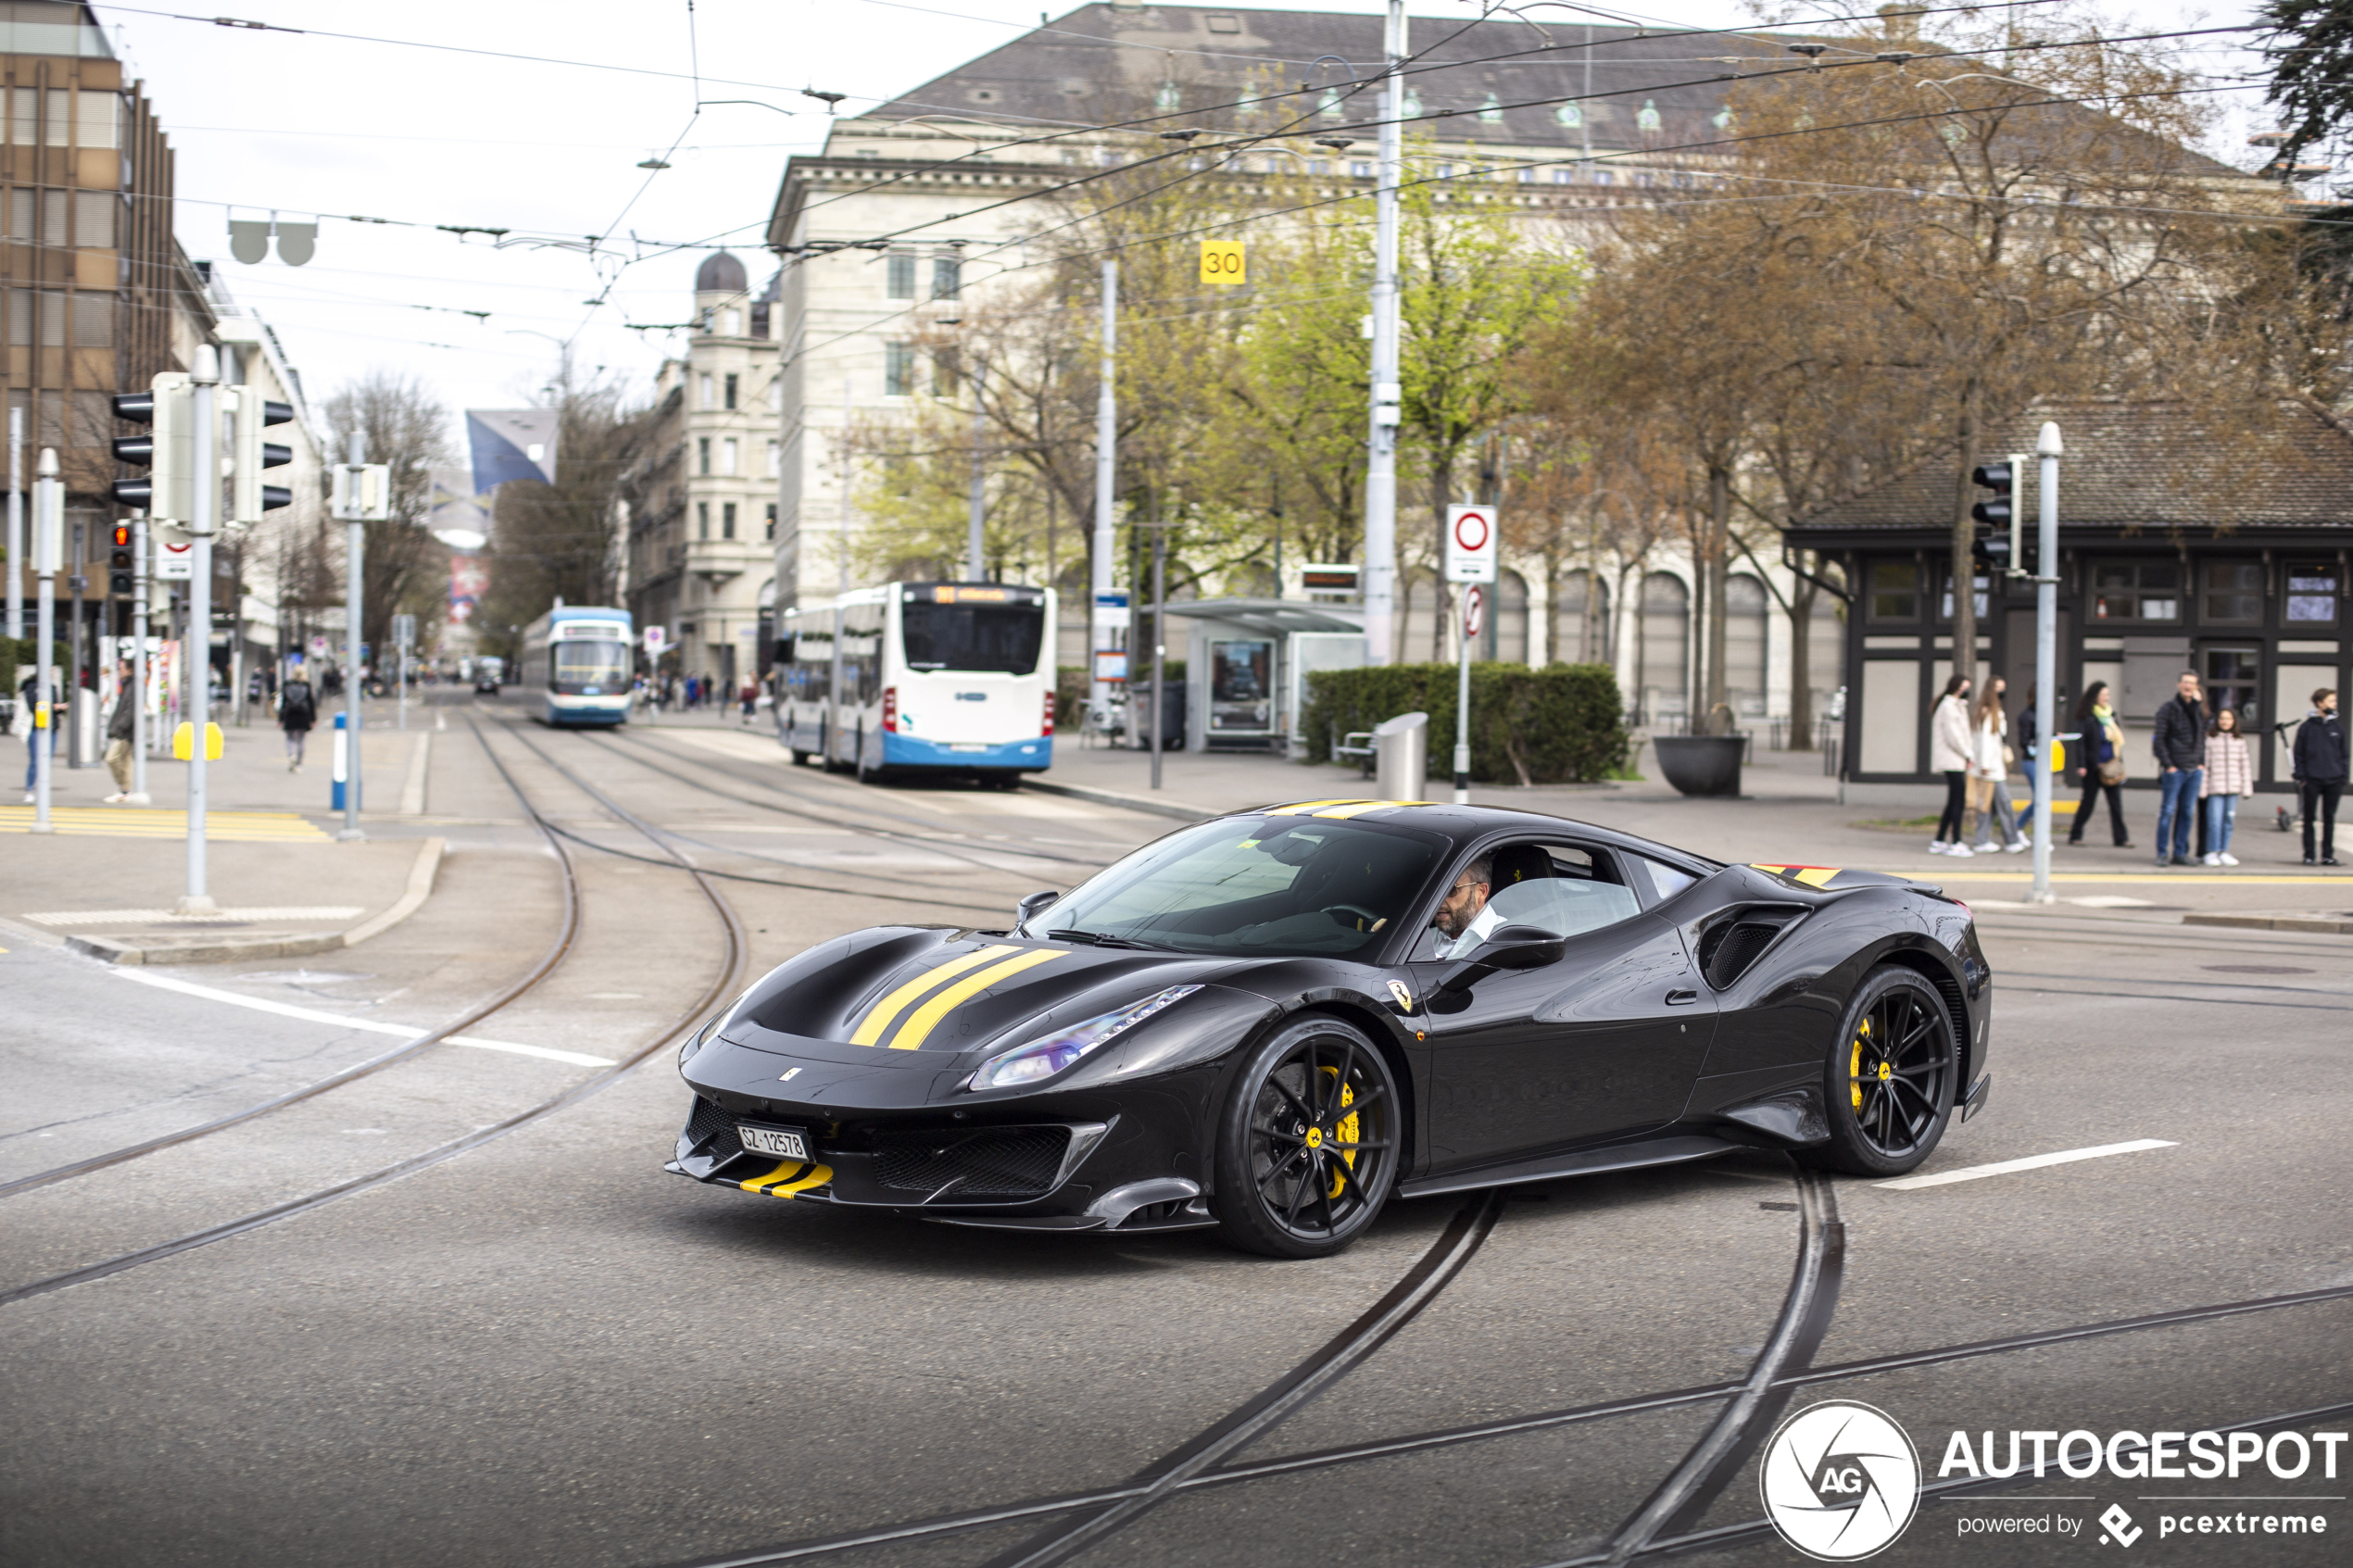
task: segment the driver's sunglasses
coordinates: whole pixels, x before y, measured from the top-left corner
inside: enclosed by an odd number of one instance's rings
[[[1451,901],[1459,897],[1466,896],[1469,891],[1482,884],[1478,880],[1466,878],[1457,882],[1451,889],[1447,897],[1447,901]]]

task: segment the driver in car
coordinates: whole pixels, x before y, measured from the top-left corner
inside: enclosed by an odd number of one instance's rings
[[[1436,957],[1442,959],[1463,958],[1479,947],[1501,921],[1489,903],[1493,872],[1492,856],[1481,855],[1464,869],[1440,906],[1433,923],[1445,938],[1437,944]]]

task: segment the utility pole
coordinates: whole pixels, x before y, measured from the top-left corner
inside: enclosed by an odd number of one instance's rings
[[[390,518],[391,470],[385,465],[365,465],[365,434],[355,430],[347,437],[347,462],[334,470],[331,508],[333,515],[347,523],[346,672],[343,718],[347,779],[344,798],[345,826],[337,836],[347,841],[365,837],[359,824],[362,780],[360,740],[362,718],[360,682],[365,523]]]
[[[218,352],[211,345],[197,345],[191,372],[193,455],[188,530],[194,547],[186,643],[190,738],[186,809],[186,891],[174,910],[182,915],[209,915],[219,911],[207,888],[206,819],[209,729],[209,660],[212,573],[212,541],[221,500]]]
[[[22,563],[24,559],[22,475],[23,408],[12,407],[8,411],[8,458],[9,466],[6,526],[7,576],[6,594],[6,635],[14,640],[23,637]]]
[[[1101,677],[1101,653],[1114,646],[1113,617],[1106,601],[1114,590],[1114,517],[1116,465],[1116,413],[1115,381],[1118,271],[1115,258],[1101,262],[1101,342],[1097,417],[1095,506],[1090,569],[1089,700],[1099,733],[1109,713],[1110,684]]]
[[[831,769],[837,742],[837,720],[843,702],[845,599],[850,589],[851,487],[850,435],[852,416],[852,383],[846,378],[844,383],[843,420],[840,451],[840,533],[837,556],[837,587],[834,615],[829,696],[825,709],[824,768]]]
[[[63,499],[55,449],[44,447],[38,456],[34,503],[35,566],[39,578],[34,657],[35,671],[33,727],[28,739],[34,749],[34,833],[54,833],[50,818],[55,733],[55,684],[50,673],[55,633],[55,578],[62,551]]]
[[[2037,755],[2033,759],[2033,876],[2029,903],[2048,905],[2056,900],[2050,885],[2052,759],[2057,746],[2057,597],[2059,562],[2057,492],[2059,461],[2064,450],[2060,429],[2054,420],[2043,423],[2038,439],[2038,553],[2036,564],[2036,686]]]
[[[1363,580],[1367,665],[1387,665],[1393,649],[1396,499],[1395,452],[1402,388],[1398,280],[1399,221],[1398,200],[1402,169],[1403,64],[1407,45],[1407,22],[1403,0],[1390,0],[1385,32],[1386,65],[1380,109],[1375,278],[1372,292],[1373,338]]]
[[[984,581],[984,528],[986,516],[985,415],[984,411],[986,363],[975,360],[972,380],[973,407],[972,428],[972,448],[966,571],[965,581],[975,583]]]
[[[1165,523],[1156,520],[1153,525],[1153,601],[1152,695],[1151,721],[1151,787],[1158,791],[1162,786],[1162,756],[1164,723],[1165,582],[1164,560]]]
[[[145,806],[151,802],[147,783],[147,718],[145,711],[145,697],[147,687],[147,656],[145,646],[149,630],[149,525],[144,510],[133,513],[133,599],[132,618],[132,647],[131,690],[125,695],[133,704],[133,732],[132,743],[132,780],[128,804]]]

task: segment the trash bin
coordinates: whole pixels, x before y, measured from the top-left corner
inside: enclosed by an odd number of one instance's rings
[[[1426,788],[1427,767],[1428,714],[1417,711],[1389,718],[1372,732],[1376,761],[1377,793],[1379,798],[1390,800],[1413,800],[1421,798]]]

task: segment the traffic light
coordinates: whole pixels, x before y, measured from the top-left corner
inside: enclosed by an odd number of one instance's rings
[[[117,420],[152,427],[150,435],[114,439],[111,449],[117,461],[148,468],[146,478],[117,480],[111,487],[112,497],[120,504],[145,508],[153,519],[185,524],[192,521],[195,469],[194,395],[191,378],[184,372],[160,372],[153,378],[150,392],[119,394],[111,399]]]
[[[290,446],[263,441],[264,427],[291,422],[295,412],[289,404],[264,400],[247,387],[237,392],[234,425],[231,521],[245,523],[258,522],[265,511],[291,505],[291,489],[262,483],[264,470],[291,463],[293,456]]]
[[[134,592],[132,528],[129,523],[118,523],[113,527],[109,562],[108,590],[110,595],[127,596]]]
[[[1972,558],[1978,566],[1993,572],[2007,571],[2016,563],[2017,521],[2015,502],[2015,480],[2019,465],[2007,458],[2002,462],[1979,465],[1972,470],[1972,483],[1993,492],[1990,496],[1974,504],[1970,515],[1978,525],[1972,544]]]

